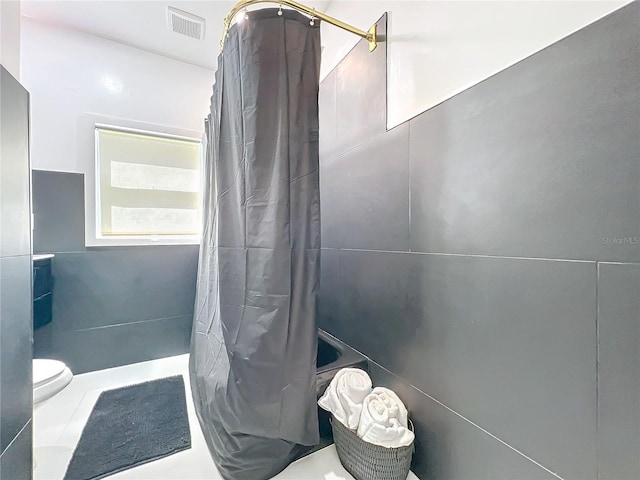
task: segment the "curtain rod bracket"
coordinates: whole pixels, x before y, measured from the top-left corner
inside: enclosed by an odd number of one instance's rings
[[[317,12],[316,10],[293,0],[240,0],[231,10],[224,21],[221,43],[221,51],[224,47],[224,43],[233,20],[238,12],[250,5],[260,3],[279,3],[280,9],[284,5],[310,16],[313,18],[318,18],[337,27],[354,34],[366,40],[369,45],[369,51],[372,52],[377,48],[377,30],[375,24],[366,32],[321,12]]]
[[[377,45],[377,25],[375,24],[370,27],[370,28],[367,33],[368,34],[366,38],[368,42],[369,46],[369,51],[372,52],[376,49]]]

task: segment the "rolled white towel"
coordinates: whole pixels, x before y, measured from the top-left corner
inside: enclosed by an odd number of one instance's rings
[[[332,413],[335,418],[350,429],[357,428],[362,409],[362,403],[365,398],[371,391],[372,383],[370,378],[366,372],[360,369],[352,368],[345,368],[338,371],[323,395],[318,402],[319,407]]]
[[[414,439],[414,433],[408,429],[407,409],[403,403],[393,391],[383,387],[377,387],[364,399],[357,433],[360,438],[367,442],[377,445],[390,448],[396,448],[410,445]]]

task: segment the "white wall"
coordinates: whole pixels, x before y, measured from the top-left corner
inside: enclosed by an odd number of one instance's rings
[[[32,168],[85,173],[86,210],[95,212],[94,141],[94,125],[101,123],[201,138],[204,118],[208,112],[214,73],[209,70],[80,32],[52,26],[23,17],[22,32],[22,82],[31,93],[32,115]],[[94,244],[95,222],[87,215],[87,244]]]
[[[0,62],[16,79],[20,80],[20,7],[20,0],[0,0]]]
[[[630,0],[515,0],[501,1],[479,0],[455,1],[334,0],[329,6],[327,13],[366,31],[385,11],[389,12],[388,39],[388,128],[393,127],[424,111],[572,33],[626,4]],[[322,32],[323,55],[322,60],[322,78],[327,75],[359,39],[325,23]]]

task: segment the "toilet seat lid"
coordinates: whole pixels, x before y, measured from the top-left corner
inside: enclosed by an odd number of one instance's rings
[[[33,361],[33,384],[35,388],[46,383],[59,376],[64,372],[66,365],[62,362],[56,360],[44,359],[37,359]]]

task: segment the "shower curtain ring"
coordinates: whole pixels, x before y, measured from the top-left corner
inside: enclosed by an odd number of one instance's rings
[[[278,16],[282,16],[283,14],[282,8],[282,4],[279,5]]]
[[[312,12],[312,16],[310,22],[309,22],[311,26],[314,26],[315,20],[315,8],[313,8]]]

